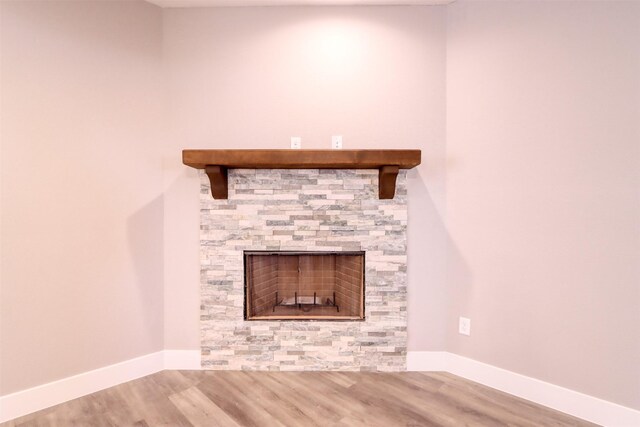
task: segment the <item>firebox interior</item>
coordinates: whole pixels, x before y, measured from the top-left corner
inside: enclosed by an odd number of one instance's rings
[[[245,320],[364,320],[364,252],[273,252],[247,251],[244,255],[245,277]]]

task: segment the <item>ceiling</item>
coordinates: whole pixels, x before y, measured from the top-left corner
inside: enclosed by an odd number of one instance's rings
[[[249,6],[314,6],[357,5],[439,5],[451,3],[456,0],[145,0],[151,3],[164,8],[216,7]]]

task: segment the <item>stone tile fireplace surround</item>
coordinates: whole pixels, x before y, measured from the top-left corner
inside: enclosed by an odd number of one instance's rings
[[[283,370],[346,370],[401,371],[406,369],[407,319],[406,306],[406,229],[407,225],[406,172],[401,170],[397,178],[395,198],[387,200],[378,200],[378,171],[366,169],[230,169],[228,175],[228,200],[214,200],[211,196],[210,182],[205,173],[201,172],[201,336],[202,368],[209,369]],[[244,320],[244,272],[243,259],[245,251],[365,251],[365,320],[346,321],[340,320],[300,321],[278,320]]]

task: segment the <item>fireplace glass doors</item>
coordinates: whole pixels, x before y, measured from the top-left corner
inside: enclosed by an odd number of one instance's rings
[[[245,277],[245,320],[364,320],[364,252],[274,252],[246,251],[244,255]]]

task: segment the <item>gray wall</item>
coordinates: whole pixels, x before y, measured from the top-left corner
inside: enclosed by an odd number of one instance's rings
[[[450,240],[448,262],[448,288],[452,291],[447,349],[468,357],[635,408],[640,406],[640,2],[456,2],[448,7],[447,34],[447,221]],[[456,334],[457,317],[461,315],[472,318],[472,336],[466,337]]]
[[[0,394],[6,394],[163,349],[163,208],[161,151],[156,147],[161,136],[161,13],[158,8],[143,2],[1,2],[1,68],[2,236],[0,318]]]
[[[408,238],[409,350],[443,350],[445,343],[446,301],[444,250],[446,239],[443,220],[445,165],[445,9],[441,7],[287,7],[275,8],[165,9],[164,14],[164,45],[169,113],[167,121],[171,128],[165,164],[165,227],[166,273],[165,337],[168,348],[197,348],[199,344],[198,321],[199,282],[198,243],[198,177],[194,170],[186,169],[177,154],[184,148],[289,148],[290,136],[301,136],[303,148],[330,148],[331,135],[344,135],[344,148],[419,148],[423,150],[423,164],[408,174],[409,234]]]
[[[408,174],[409,206],[409,350],[448,350],[507,369],[640,409],[640,259],[639,213],[640,113],[640,5],[636,2],[457,2],[445,7],[297,8],[198,10],[164,10],[138,2],[2,2],[2,203],[1,394],[11,392],[162,349],[195,349],[199,348],[198,177],[180,163],[179,152],[184,147],[287,147],[289,136],[302,136],[304,148],[327,148],[331,134],[344,134],[345,148],[422,148],[424,164]],[[462,315],[472,318],[472,336],[457,335],[457,317]]]

